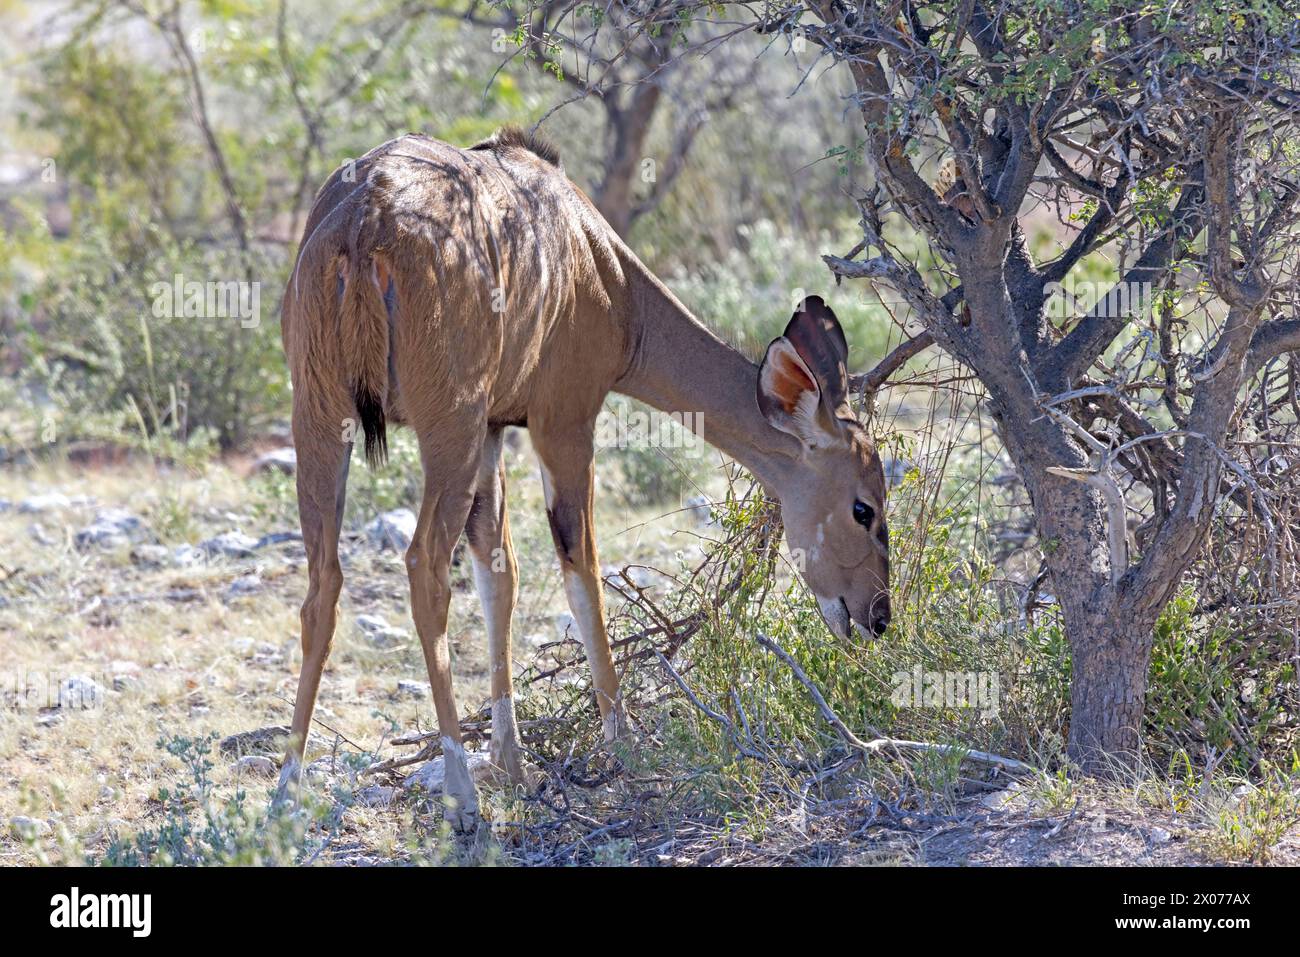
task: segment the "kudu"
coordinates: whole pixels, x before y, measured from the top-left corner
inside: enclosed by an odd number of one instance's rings
[[[631,252],[564,173],[549,145],[509,127],[467,150],[413,134],[391,141],[333,173],[316,197],[283,302],[283,341],[291,372],[300,519],[308,557],[309,589],[301,613],[303,659],[279,798],[298,785],[303,747],[333,632],[342,576],[337,552],[354,424],[358,419],[371,465],[386,458],[386,424],[405,423],[417,433],[424,474],[423,502],[406,558],[413,616],[427,663],[445,762],[448,818],[460,830],[477,822],[477,799],[461,743],[448,648],[449,564],[463,529],[487,626],[492,701],[491,762],[514,781],[522,776],[512,695],[510,621],[517,594],[517,570],[505,509],[502,433],[506,426],[527,426],[540,461],[546,508],[572,614],[582,638],[607,741],[618,737],[625,721],[606,631],[601,577],[593,534],[594,430],[603,402],[612,389],[701,424],[702,437],[749,468],[780,505],[787,536],[829,627],[846,638],[853,623],[879,634],[890,621],[885,491],[881,460],[847,404],[846,340],[834,313],[818,298],[807,298],[757,366],[703,327]]]

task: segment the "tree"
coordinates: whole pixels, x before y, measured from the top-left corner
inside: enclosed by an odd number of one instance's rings
[[[755,31],[814,46],[824,66],[849,71],[872,188],[858,193],[863,239],[848,255],[824,257],[836,278],[886,284],[904,297],[924,331],[857,384],[873,390],[910,356],[935,343],[975,372],[986,390],[989,409],[1033,503],[1044,558],[1073,657],[1069,754],[1086,772],[1107,773],[1138,754],[1153,628],[1216,522],[1241,516],[1261,527],[1259,559],[1233,585],[1240,607],[1260,607],[1266,594],[1296,614],[1296,386],[1300,378],[1300,320],[1295,316],[1300,104],[1297,76],[1300,24],[1294,3],[1259,0],[1248,15],[1215,0],[1192,0],[1173,11],[1133,0],[1045,3],[1036,0],[804,1],[777,5],[725,4],[733,21],[752,11]],[[1035,257],[1026,234],[1044,210],[1058,210],[1062,240],[1052,255]],[[925,274],[891,239],[904,224],[924,239],[940,269]],[[1104,289],[1084,290],[1081,278],[1110,262],[1116,279]]]
[[[596,4],[551,0],[515,4],[504,0],[471,0],[461,18],[498,31],[504,49],[513,45],[509,59],[521,56],[566,84],[570,93],[564,104],[595,97],[602,108],[604,133],[602,172],[591,193],[593,201],[614,230],[625,236],[635,221],[658,206],[683,168],[698,135],[712,112],[727,108],[753,84],[758,67],[757,58],[742,59],[717,50],[728,31],[692,17],[695,0],[654,0],[645,4]],[[665,112],[673,114],[668,149],[661,165],[652,156],[648,145],[652,127]]]

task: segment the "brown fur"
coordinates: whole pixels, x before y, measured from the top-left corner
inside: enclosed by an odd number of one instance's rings
[[[501,432],[506,425],[527,425],[541,463],[548,513],[568,596],[586,651],[606,737],[619,734],[624,724],[606,626],[593,522],[593,435],[602,401],[615,388],[667,411],[698,411],[706,438],[750,467],[784,504],[791,543],[823,552],[827,521],[849,528],[831,534],[824,558],[814,556],[806,575],[821,599],[831,595],[833,626],[887,618],[887,565],[878,544],[849,518],[856,495],[883,516],[884,487],[878,456],[848,415],[842,400],[847,348],[833,312],[812,298],[769,351],[800,367],[791,380],[759,368],[698,324],[642,265],[558,166],[558,153],[533,136],[509,127],[477,147],[459,149],[415,134],[380,145],[354,164],[337,169],[318,192],[283,302],[283,340],[293,382],[297,483],[310,586],[302,610],[303,663],[281,793],[293,782],[334,627],[342,579],[337,553],[348,462],[359,419],[368,460],[383,461],[388,423],[408,425],[417,433],[425,479],[423,503],[407,559],[413,615],[427,661],[458,827],[476,821],[476,795],[458,753],[460,733],[447,649],[448,568],[455,541],[466,531],[487,626],[492,667],[493,763],[517,779],[521,772],[510,692],[509,621],[518,582],[506,518]],[[764,392],[764,383],[780,383],[780,396]]]

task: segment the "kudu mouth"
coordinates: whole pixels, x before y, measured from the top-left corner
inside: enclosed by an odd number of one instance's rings
[[[877,599],[873,601],[868,621],[859,620],[852,615],[844,598],[826,599],[816,595],[821,614],[826,624],[837,637],[848,640],[851,627],[863,640],[870,641],[883,635],[892,619],[888,599]]]

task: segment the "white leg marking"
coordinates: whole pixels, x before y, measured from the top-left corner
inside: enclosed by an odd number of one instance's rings
[[[446,818],[458,831],[471,831],[478,824],[479,810],[476,790],[469,771],[464,746],[444,735],[442,742],[445,763],[444,796],[454,800],[455,807],[447,806],[444,813]]]

